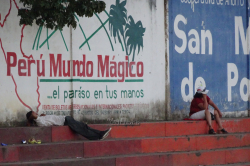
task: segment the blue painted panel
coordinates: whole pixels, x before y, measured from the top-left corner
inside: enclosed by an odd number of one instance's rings
[[[241,36],[239,39],[239,53],[237,53],[235,43],[238,43],[235,34],[235,28],[238,35],[240,37],[240,27],[243,27],[244,39],[246,38],[246,32],[248,21],[248,5],[246,0],[169,0],[169,43],[170,65],[170,85],[171,111],[182,110],[189,112],[190,101],[195,93],[195,81],[197,80],[198,84],[205,84],[197,77],[201,77],[204,79],[206,86],[209,91],[208,96],[215,102],[222,112],[231,111],[238,111],[247,110],[249,105],[244,94],[247,94],[247,87],[244,83],[244,80],[249,79],[249,52],[243,52],[243,46]],[[183,86],[185,89],[185,95],[181,90],[182,84],[184,85],[185,80],[189,81],[189,85]],[[177,49],[184,44],[183,39],[187,39],[185,50]],[[205,38],[205,42],[202,42],[202,37],[207,36],[202,32],[206,32],[208,36],[211,35],[211,39]],[[190,78],[190,71],[189,67],[193,69],[193,79]],[[196,52],[192,51],[191,47],[197,47]],[[236,23],[242,20],[242,24]],[[195,38],[197,42],[192,42]],[[213,44],[208,44],[210,40]],[[205,48],[205,53],[201,51]],[[238,74],[238,80],[235,79]],[[191,46],[188,46],[190,42],[191,42]],[[227,71],[231,71],[229,75]],[[184,97],[189,95],[189,97]]]

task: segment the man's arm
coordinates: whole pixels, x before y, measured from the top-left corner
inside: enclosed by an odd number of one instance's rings
[[[218,111],[220,118],[222,118],[222,113],[221,112],[215,103],[210,99],[209,104],[210,105],[215,109]]]

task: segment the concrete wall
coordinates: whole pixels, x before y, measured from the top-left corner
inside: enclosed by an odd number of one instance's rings
[[[73,115],[76,119],[94,122],[107,121],[107,119],[119,119],[124,121],[139,120],[165,120],[165,67],[164,8],[164,0],[138,0],[118,1],[114,0],[106,1],[106,11],[95,15],[91,18],[82,18],[77,16],[77,29],[65,27],[62,32],[36,26],[19,26],[18,8],[23,6],[15,0],[0,1],[0,59],[1,76],[0,87],[1,91],[0,96],[1,101],[0,110],[0,124],[5,125],[20,125],[25,119],[25,114],[31,110],[41,113],[60,115]]]
[[[75,17],[77,21],[77,29],[66,27],[61,31],[56,31],[36,26],[19,26],[19,19],[17,15],[18,8],[23,6],[14,0],[6,0],[1,2],[0,9],[0,70],[0,87],[1,91],[0,120],[1,125],[17,125],[24,124],[26,112],[31,110],[41,113],[60,115],[72,115],[78,120],[82,120],[93,123],[98,122],[109,122],[108,120],[132,121],[179,120],[188,116],[190,103],[197,88],[200,84],[204,84],[210,90],[208,95],[216,103],[223,113],[223,117],[248,117],[249,103],[249,34],[248,30],[249,18],[248,1],[244,0],[136,0],[121,1],[111,0],[106,2],[107,6],[105,11],[90,18]]]

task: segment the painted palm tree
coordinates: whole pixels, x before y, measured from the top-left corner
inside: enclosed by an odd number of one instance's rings
[[[134,61],[136,47],[138,50],[138,55],[140,51],[141,46],[143,50],[143,38],[145,30],[145,28],[143,28],[142,23],[143,22],[139,21],[136,23],[135,23],[133,18],[131,17],[133,16],[129,16],[128,19],[128,23],[126,25],[126,29],[125,27],[126,33],[125,31],[125,36],[127,40],[127,46],[129,51],[128,54],[129,55],[133,52],[133,56],[132,61]]]
[[[116,37],[117,37],[119,42],[121,43],[123,51],[124,49],[122,43],[121,37],[122,35],[124,46],[125,44],[126,55],[127,53],[126,43],[125,41],[124,30],[125,32],[124,28],[126,24],[127,20],[127,11],[125,7],[126,3],[126,0],[120,3],[120,0],[116,0],[116,4],[110,6],[109,21],[109,27],[111,35],[112,37],[112,34],[116,43]]]

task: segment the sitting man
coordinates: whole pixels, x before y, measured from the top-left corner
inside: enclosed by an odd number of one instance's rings
[[[39,117],[38,114],[33,111],[31,111],[26,114],[26,117],[28,121],[28,126],[29,126],[35,122],[38,126],[50,126],[55,125],[60,126],[67,125],[75,132],[81,135],[90,140],[102,140],[106,138],[111,130],[111,128],[108,128],[110,129],[104,131],[100,131],[95,129],[90,128],[87,124],[74,120],[72,117],[68,116],[61,116],[49,115],[41,114]]]

